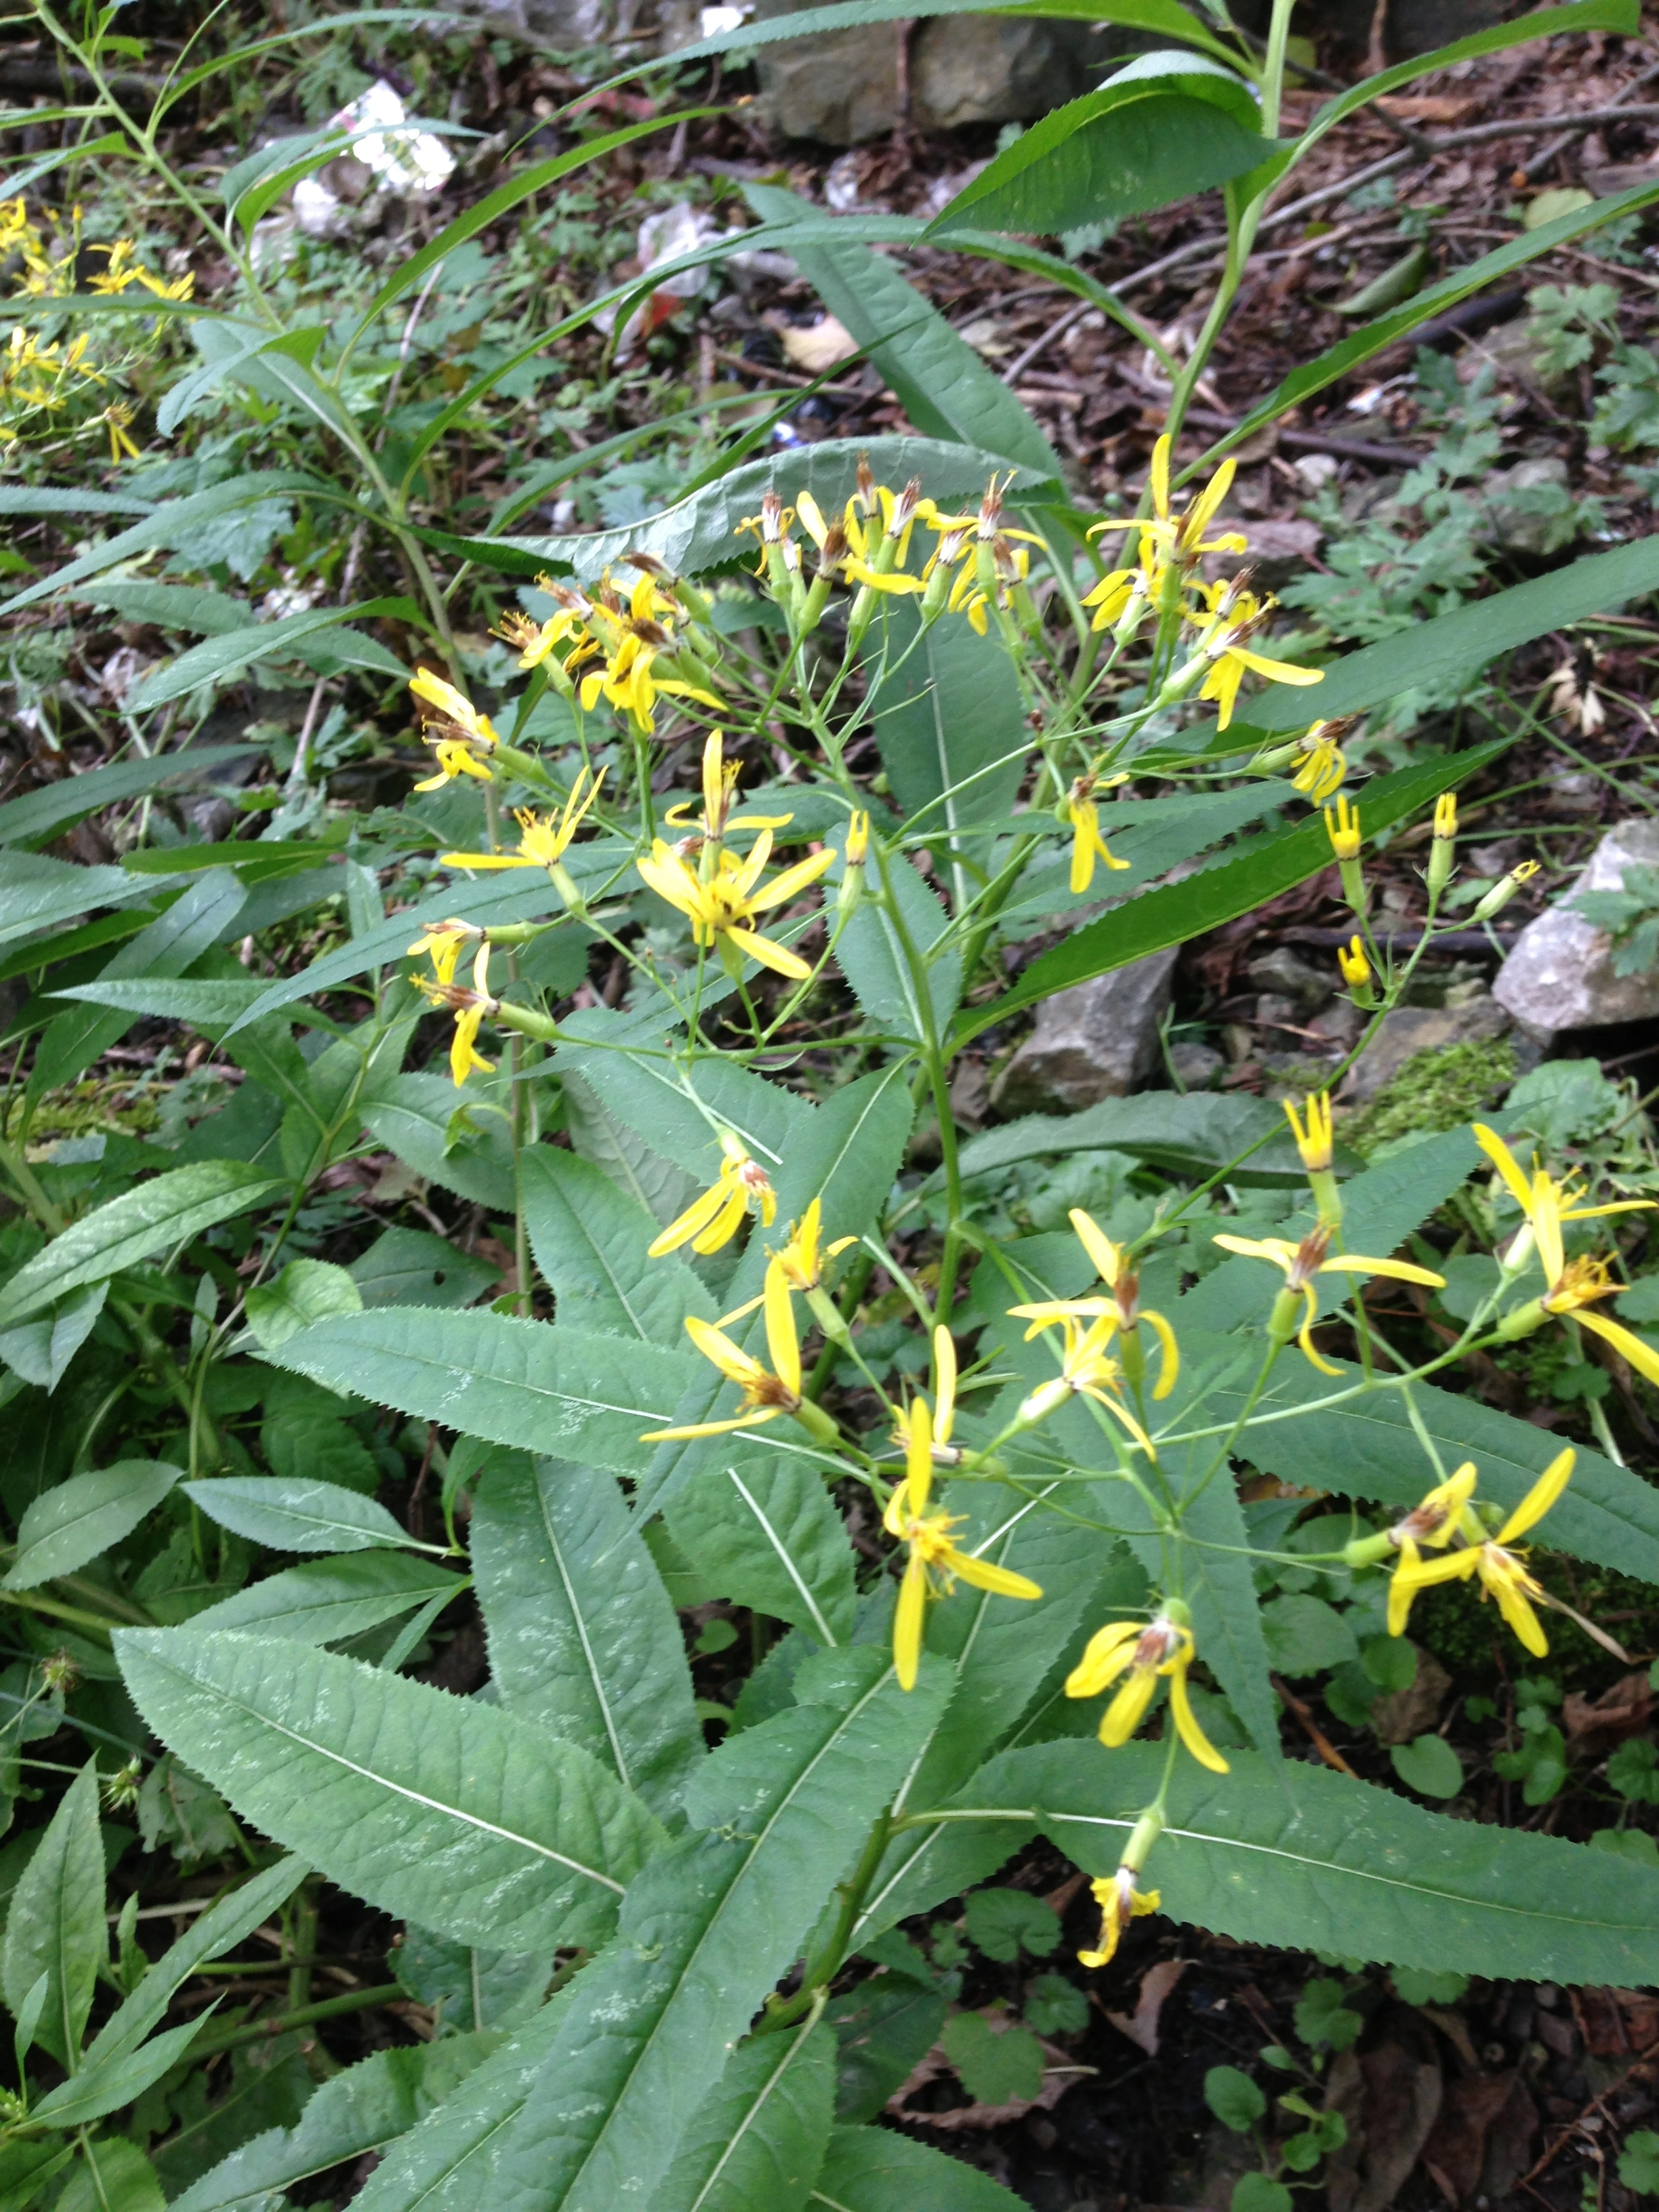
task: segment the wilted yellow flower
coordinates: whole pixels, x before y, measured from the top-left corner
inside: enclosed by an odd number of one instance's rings
[[[416,957],[429,953],[439,984],[452,985],[461,951],[467,942],[483,934],[475,925],[457,920],[446,920],[438,923],[426,925],[422,935],[407,948],[407,957]]]
[[[1248,1239],[1222,1233],[1212,1240],[1231,1253],[1270,1262],[1281,1270],[1289,1297],[1304,1301],[1304,1316],[1296,1338],[1305,1356],[1322,1374],[1336,1375],[1341,1371],[1324,1360],[1312,1345],[1311,1330],[1317,1317],[1318,1301],[1311,1282],[1316,1274],[1342,1273],[1383,1277],[1436,1288],[1444,1287],[1444,1279],[1411,1262],[1349,1254],[1328,1255],[1330,1231],[1322,1223],[1296,1245],[1283,1238]],[[1291,1329],[1287,1318],[1283,1334],[1288,1340]]]
[[[1271,599],[1261,602],[1235,583],[1212,587],[1212,611],[1196,619],[1195,626],[1205,634],[1198,657],[1210,664],[1197,696],[1218,705],[1218,727],[1224,731],[1229,727],[1244,673],[1252,672],[1273,682],[1303,687],[1322,682],[1324,672],[1276,660],[1254,649],[1249,641],[1267,624],[1273,603]]]
[[[1547,1656],[1547,1639],[1534,1610],[1534,1601],[1546,1601],[1546,1593],[1523,1565],[1524,1555],[1508,1549],[1513,1540],[1534,1525],[1559,1499],[1572,1473],[1576,1454],[1569,1448],[1555,1458],[1492,1537],[1488,1536],[1470,1504],[1476,1476],[1473,1463],[1467,1463],[1449,1482],[1431,1492],[1402,1528],[1419,1516],[1437,1516],[1433,1532],[1419,1537],[1414,1530],[1398,1538],[1401,1558],[1390,1581],[1389,1633],[1402,1635],[1417,1590],[1448,1580],[1479,1577],[1484,1594],[1494,1598],[1505,1621],[1526,1649],[1537,1657]],[[1425,1561],[1416,1550],[1419,1540],[1446,1545],[1455,1535],[1461,1547]]]
[[[648,1257],[662,1257],[686,1243],[705,1256],[722,1248],[733,1237],[751,1205],[769,1228],[776,1216],[776,1195],[769,1177],[732,1131],[724,1130],[720,1137],[724,1158],[716,1181],[659,1233],[648,1248]]]
[[[1170,1709],[1179,1738],[1190,1753],[1211,1771],[1225,1773],[1229,1765],[1203,1735],[1191,1705],[1186,1676],[1195,1650],[1187,1607],[1172,1601],[1144,1628],[1133,1622],[1113,1622],[1095,1633],[1065,1685],[1066,1694],[1073,1699],[1097,1696],[1126,1674],[1127,1679],[1105,1709],[1098,1731],[1101,1742],[1109,1748],[1120,1747],[1133,1735],[1146,1717],[1160,1679],[1168,1679]]]
[[[1088,890],[1092,882],[1097,859],[1114,872],[1129,869],[1130,862],[1112,855],[1099,830],[1098,807],[1092,795],[1097,782],[1093,775],[1076,779],[1065,802],[1065,810],[1073,832],[1069,884],[1073,896],[1080,896]]]
[[[582,677],[580,693],[584,710],[591,711],[601,694],[612,704],[631,713],[638,730],[647,734],[654,730],[654,703],[659,694],[693,698],[718,710],[721,702],[704,688],[678,677],[656,673],[658,661],[672,662],[680,647],[672,629],[672,617],[679,611],[674,599],[659,591],[649,573],[640,574],[625,611],[603,592],[592,604],[591,619],[596,631],[605,633],[605,665]]]
[[[1156,1913],[1161,1907],[1161,1893],[1156,1890],[1142,1893],[1136,1887],[1137,1871],[1121,1865],[1112,1876],[1093,1879],[1090,1893],[1103,1913],[1101,1934],[1095,1949],[1078,1952],[1078,1962],[1091,1969],[1103,1967],[1115,1957],[1123,1935],[1133,1918]]]
[[[1172,1327],[1162,1314],[1139,1307],[1139,1273],[1129,1266],[1124,1250],[1109,1239],[1085,1210],[1073,1207],[1069,1215],[1074,1231],[1100,1276],[1113,1294],[1108,1300],[1094,1297],[1022,1304],[1008,1310],[1012,1316],[1029,1319],[1027,1341],[1048,1327],[1094,1318],[1091,1338],[1103,1321],[1105,1325],[1097,1340],[1103,1348],[1117,1331],[1131,1340],[1144,1320],[1158,1340],[1161,1352],[1160,1376],[1152,1397],[1162,1401],[1173,1389],[1179,1373],[1179,1350]]]

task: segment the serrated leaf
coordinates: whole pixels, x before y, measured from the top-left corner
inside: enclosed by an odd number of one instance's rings
[[[345,1268],[326,1261],[304,1258],[289,1261],[273,1281],[249,1288],[244,1304],[248,1325],[262,1350],[270,1352],[312,1323],[336,1316],[363,1310],[363,1302],[356,1281]]]
[[[492,1676],[506,1708],[556,1737],[580,1744],[662,1814],[678,1802],[687,1776],[703,1757],[679,1620],[611,1474],[565,1462],[541,1460],[531,1469],[500,1462],[489,1467],[477,1491],[470,1530],[472,1561],[488,1634]]]
[[[1120,1152],[1176,1173],[1209,1174],[1249,1152],[1249,1158],[1230,1180],[1246,1184],[1302,1185],[1306,1178],[1285,1127],[1282,1109],[1255,1097],[1199,1092],[1183,1096],[1161,1093],[1106,1099],[1074,1115],[1033,1115],[984,1132],[962,1146],[959,1165],[963,1179],[983,1175],[1024,1159],[1100,1149]],[[942,1177],[935,1174],[924,1188],[937,1188]]]
[[[849,1640],[856,1607],[854,1556],[843,1522],[816,1466],[740,1439],[730,1441],[679,1493],[667,1510],[668,1527],[676,1544],[711,1585],[732,1601],[802,1628],[824,1648]]]
[[[653,1448],[640,1443],[641,1430],[665,1425],[699,1363],[688,1352],[493,1314],[397,1308],[373,1310],[319,1324],[290,1339],[271,1356],[274,1363],[342,1390],[451,1426],[486,1441],[543,1453],[556,1449],[565,1456],[627,1474],[646,1464]]]
[[[466,1587],[464,1578],[433,1561],[390,1549],[375,1549],[307,1560],[252,1585],[192,1617],[195,1627],[234,1630],[314,1644],[329,1644],[363,1633],[441,1596],[458,1595]]]
[[[962,983],[962,957],[953,951],[939,953],[929,963],[926,1000],[912,972],[892,913],[872,900],[864,900],[842,931],[836,955],[847,982],[871,1019],[895,1036],[915,1042],[927,1035],[928,1021],[924,1007],[930,1004],[933,1029],[943,1034],[959,1000]],[[882,862],[882,885],[890,894],[914,947],[926,958],[950,927],[942,902],[904,853],[895,851]]]
[[[27,846],[55,836],[78,820],[108,805],[155,789],[174,781],[195,781],[265,747],[257,739],[249,739],[234,745],[192,747],[147,758],[115,763],[72,775],[0,805],[0,846]],[[178,587],[136,586],[105,588],[161,591],[178,589],[192,599],[216,599],[219,595]],[[239,603],[220,600],[220,605],[234,608]]]
[[[0,1359],[22,1380],[53,1394],[76,1352],[94,1328],[107,1299],[108,1282],[97,1282],[70,1292],[45,1312],[0,1332]]]
[[[328,2079],[310,2100],[297,2126],[266,2130],[226,2158],[173,2202],[171,2212],[230,2212],[291,2189],[333,2166],[381,2152],[436,2110],[491,2054],[501,2039],[491,2033],[461,2033],[434,2043],[380,2051]]]
[[[417,1174],[498,1212],[513,1212],[516,1204],[509,1122],[496,1110],[460,1095],[447,1077],[416,1073],[393,1075],[377,1084],[361,1103],[362,1119],[377,1140]],[[466,1121],[457,1128],[457,1111],[464,1111]]]
[[[1443,1971],[1502,1975],[1524,1944],[1528,1969],[1568,1984],[1642,1984],[1659,1976],[1659,1872],[1543,1835],[1449,1820],[1367,1784],[1306,1764],[1272,1764],[1250,1753],[1232,1751],[1229,1776],[1214,1776],[1179,1758],[1152,1867],[1165,1913],[1240,1940]],[[995,1759],[958,1801],[1036,1820],[1057,1846],[1086,1872],[1101,1876],[1115,1869],[1128,1827],[1158,1790],[1166,1756],[1161,1745],[1133,1743],[1111,1753],[1087,1741],[1021,1748]]]
[[[0,1984],[15,2018],[40,1976],[47,1976],[47,1994],[37,2026],[36,2040],[64,2066],[77,2053],[90,2008],[99,1966],[108,1953],[103,1912],[105,1861],[99,1828],[97,1781],[90,1765],[74,1778],[37,1844],[10,1899],[0,1962]]]
[[[25,1510],[18,1528],[18,1553],[3,1582],[7,1589],[28,1589],[82,1566],[136,1528],[182,1477],[182,1470],[166,1462],[131,1459],[73,1477],[38,1496]]]
[[[588,1077],[567,1063],[568,1054],[559,1054],[566,1122],[574,1156],[593,1169],[651,1219],[653,1231],[679,1217],[697,1187],[694,1176],[640,1134],[635,1124],[618,1116]],[[626,1087],[639,1064],[624,1061],[617,1073]],[[618,1085],[614,1080],[605,1087],[612,1097]],[[661,1139],[660,1125],[653,1133]]]
[[[283,1182],[239,1161],[226,1159],[197,1164],[167,1171],[94,1209],[54,1239],[0,1290],[0,1329],[21,1320],[83,1284],[101,1280],[133,1267],[159,1252],[184,1244],[204,1230],[252,1208],[285,1187]]]
[[[21,939],[37,939],[47,929],[97,909],[151,902],[169,884],[179,889],[176,879],[157,880],[136,877],[119,868],[76,866],[12,846],[0,849],[0,945],[13,945]]]
[[[866,2126],[841,2127],[834,2130],[812,2200],[838,2212],[1017,2212],[1023,2202],[986,2173],[890,2130]]]
[[[517,1950],[595,1941],[608,1930],[620,1895],[661,1834],[644,1807],[583,1751],[546,1737],[501,1709],[457,1699],[394,1674],[291,1642],[193,1629],[119,1632],[117,1651],[129,1692],[148,1723],[242,1815],[366,1900],[471,1944]]]
[[[375,1499],[332,1482],[296,1480],[280,1476],[208,1478],[185,1484],[185,1494],[213,1520],[247,1540],[280,1551],[350,1553],[378,1547],[400,1547],[410,1545],[411,1537]]]
[[[555,1294],[558,1320],[579,1328],[660,1343],[678,1344],[686,1315],[713,1321],[717,1312],[713,1300],[686,1262],[675,1254],[654,1260],[647,1255],[659,1223],[597,1168],[552,1146],[542,1146],[526,1154],[521,1170],[525,1218],[536,1263]]]
[[[836,2052],[836,2036],[823,2022],[811,2021],[793,2033],[754,2038],[734,2052],[717,2087],[693,2122],[669,2171],[653,2197],[653,2212],[798,2212],[805,2203],[827,2147],[832,2120]]]
[[[907,1697],[877,1654],[824,1654],[814,1687],[841,1702],[799,1705],[735,1738],[704,1763],[687,1798],[690,1817],[723,1832],[690,1836],[653,1860],[630,1886],[617,1942],[575,1979],[570,2010],[502,2155],[502,2211],[611,2212],[619,2203],[649,2203],[760,2002],[789,1965],[874,1815],[890,1797],[949,1692],[946,1673],[927,1665]]]
[[[1029,755],[1029,732],[1014,668],[1000,639],[981,636],[966,620],[936,623],[920,634],[920,616],[907,599],[895,603],[886,625],[887,647],[897,664],[883,690],[883,708],[876,726],[881,761],[911,833],[951,840],[1006,815],[1018,794]],[[957,900],[965,904],[968,881],[959,866],[954,872]]]
[[[79,2128],[129,2105],[182,2059],[211,2013],[211,2007],[192,2021],[161,2033],[141,2047],[123,2049],[95,2060],[89,2057],[78,2073],[51,2092],[33,2108],[31,2118],[60,2128]]]
[[[540,2009],[556,1966],[555,1952],[505,1953],[459,1945],[409,1922],[394,1962],[399,1984],[418,2002],[432,2007],[443,2034],[456,2029],[504,2031],[524,2024]]]
[[[387,1229],[349,1267],[365,1307],[404,1304],[449,1308],[468,1306],[500,1279],[500,1270],[475,1254],[462,1253],[443,1238],[427,1231],[400,1227]]]

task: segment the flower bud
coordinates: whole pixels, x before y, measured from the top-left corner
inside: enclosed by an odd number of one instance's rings
[[[1522,886],[1539,872],[1540,864],[1535,861],[1528,861],[1518,865],[1489,890],[1474,909],[1472,919],[1475,924],[1484,923],[1492,919],[1507,905]]]
[[[1434,813],[1433,831],[1426,880],[1431,899],[1437,899],[1443,892],[1454,872],[1457,816],[1455,793],[1448,792],[1438,798]]]

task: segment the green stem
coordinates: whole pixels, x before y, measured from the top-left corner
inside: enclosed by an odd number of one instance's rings
[[[273,2019],[229,2027],[215,2033],[204,2033],[190,2046],[190,2057],[194,2060],[265,2039],[405,1997],[408,1993],[396,1982],[360,1990],[293,2010]]]

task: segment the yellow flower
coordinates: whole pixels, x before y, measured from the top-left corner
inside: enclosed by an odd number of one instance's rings
[[[117,401],[108,404],[101,416],[110,437],[112,464],[118,463],[123,454],[134,459],[141,458],[141,450],[130,434],[130,426],[134,418],[134,410],[124,403]]]
[[[444,986],[453,984],[461,950],[467,942],[483,933],[473,925],[457,920],[447,920],[440,923],[425,925],[424,933],[407,949],[407,957],[418,957],[424,954],[430,954],[437,981]]]
[[[1215,1235],[1212,1241],[1232,1253],[1271,1262],[1282,1271],[1287,1293],[1304,1301],[1304,1316],[1297,1335],[1301,1350],[1320,1372],[1334,1376],[1341,1371],[1324,1360],[1312,1346],[1311,1329],[1317,1317],[1318,1304],[1311,1278],[1322,1273],[1376,1275],[1436,1288],[1443,1287],[1443,1279],[1424,1267],[1400,1261],[1347,1254],[1328,1255],[1329,1231],[1322,1224],[1312,1231],[1297,1246],[1280,1237],[1254,1240],[1227,1235]],[[1287,1339],[1291,1330],[1287,1322],[1284,1330]]]
[[[721,1133],[720,1142],[725,1157],[714,1183],[699,1195],[684,1212],[661,1231],[648,1248],[648,1257],[662,1257],[690,1242],[694,1250],[706,1256],[720,1249],[732,1238],[751,1204],[768,1228],[776,1217],[775,1191],[765,1170],[755,1161],[733,1132],[726,1130]]]
[[[518,848],[511,854],[450,851],[440,856],[444,865],[477,870],[494,870],[541,867],[552,871],[562,860],[588,811],[596,800],[606,771],[602,768],[588,787],[586,768],[579,769],[569,797],[561,812],[538,817],[532,809],[514,810],[521,834]]]
[[[1152,517],[1108,520],[1091,526],[1088,536],[1121,530],[1139,532],[1141,564],[1149,569],[1160,556],[1185,568],[1194,566],[1203,555],[1215,551],[1242,553],[1248,550],[1246,538],[1237,532],[1226,532],[1211,539],[1206,533],[1231,488],[1237,469],[1236,459],[1225,459],[1209,482],[1178,517],[1170,507],[1170,437],[1160,435],[1152,450],[1149,481],[1154,510]]]
[[[1328,1093],[1308,1094],[1305,1102],[1305,1130],[1291,1100],[1282,1102],[1303,1165],[1310,1173],[1328,1171],[1333,1163],[1334,1140],[1332,1109]]]
[[[1069,887],[1073,896],[1080,896],[1090,889],[1097,859],[1112,871],[1127,870],[1131,863],[1111,854],[1099,830],[1097,805],[1092,797],[1097,781],[1092,775],[1075,780],[1064,805],[1073,832]]]
[[[1094,609],[1091,628],[1097,631],[1122,629],[1131,633],[1146,611],[1157,604],[1164,588],[1165,567],[1149,558],[1144,544],[1137,565],[1109,572],[1082,598],[1080,605]]]
[[[934,1462],[932,1415],[926,1399],[917,1396],[905,1415],[906,1474],[891,1493],[883,1516],[886,1531],[908,1547],[908,1558],[901,1582],[894,1626],[894,1668],[902,1689],[912,1689],[917,1676],[927,1599],[948,1594],[957,1578],[995,1594],[1030,1600],[1041,1598],[1041,1588],[1026,1577],[957,1548],[951,1534],[963,1518],[928,1509]],[[945,1370],[940,1372],[941,1418],[948,1430],[950,1408],[945,1399]],[[953,1348],[947,1373],[954,1382]]]
[[[556,612],[540,625],[516,610],[504,613],[493,633],[520,649],[519,668],[528,671],[542,664],[559,644],[572,636],[578,641],[566,665],[568,668],[600,649],[586,627],[594,610],[586,596],[544,575],[538,575],[536,587],[558,602]]]
[[[1340,788],[1346,775],[1346,758],[1332,732],[1344,725],[1319,720],[1310,727],[1300,742],[1299,761],[1292,787],[1318,805],[1333,797]]]
[[[935,1404],[930,1414],[925,1400],[918,1398],[896,1411],[892,1435],[894,1443],[908,1455],[914,1437],[916,1412],[928,1422],[930,1456],[935,1467],[954,1467],[961,1464],[963,1452],[951,1443],[957,1377],[955,1343],[949,1329],[941,1324],[935,1327],[933,1337]]]
[[[440,788],[452,780],[467,776],[485,781],[493,781],[493,771],[464,742],[448,739],[428,740],[433,744],[438,772],[432,776],[417,781],[412,788],[422,792]]]
[[[1455,793],[1449,791],[1441,794],[1437,800],[1433,819],[1433,836],[1437,839],[1449,842],[1456,837],[1458,821]]]
[[[1144,1720],[1161,1677],[1169,1680],[1170,1710],[1179,1739],[1192,1755],[1211,1771],[1227,1773],[1229,1765],[1205,1736],[1192,1710],[1186,1676],[1195,1650],[1186,1609],[1172,1602],[1144,1628],[1133,1622],[1112,1623],[1095,1633],[1064,1686],[1066,1697],[1079,1698],[1097,1696],[1127,1673],[1127,1677],[1104,1711],[1098,1731],[1101,1742],[1111,1749],[1129,1741]]]
[[[490,948],[487,940],[481,943],[474,961],[472,989],[456,985],[444,975],[436,951],[434,956],[441,980],[416,977],[416,985],[434,1005],[441,1005],[454,1012],[456,1026],[450,1056],[453,1080],[459,1088],[472,1072],[490,1072],[494,1066],[477,1051],[476,1042],[482,1018],[498,1011],[499,1002],[488,992],[488,969]],[[453,959],[449,963],[453,977]]]
[[[1462,1546],[1426,1561],[1421,1558],[1411,1536],[1400,1539],[1401,1559],[1391,1579],[1389,1613],[1389,1634],[1402,1635],[1417,1590],[1441,1582],[1479,1577],[1484,1594],[1494,1598],[1504,1620],[1525,1648],[1535,1656],[1547,1656],[1547,1639],[1533,1608],[1534,1601],[1549,1602],[1546,1594],[1523,1565],[1524,1555],[1506,1548],[1541,1518],[1559,1498],[1573,1470],[1576,1454],[1570,1447],[1555,1458],[1492,1537],[1488,1537],[1469,1504],[1476,1474],[1472,1464],[1466,1465],[1446,1484],[1430,1493],[1415,1512],[1419,1516],[1433,1507],[1448,1516],[1445,1534],[1425,1539],[1446,1543],[1455,1534]]]
[[[1105,1236],[1085,1210],[1073,1208],[1068,1218],[1098,1274],[1113,1293],[1109,1300],[1095,1297],[1031,1304],[1008,1310],[1012,1316],[1029,1319],[1028,1342],[1042,1329],[1065,1322],[1097,1316],[1106,1324],[1099,1340],[1103,1347],[1119,1330],[1128,1340],[1144,1320],[1158,1338],[1161,1352],[1160,1377],[1152,1395],[1157,1401],[1167,1397],[1174,1387],[1179,1372],[1179,1350],[1173,1330],[1164,1316],[1138,1306],[1139,1273],[1128,1265],[1123,1250]]]
[[[1155,1890],[1143,1893],[1136,1888],[1136,1871],[1127,1867],[1120,1867],[1111,1877],[1095,1878],[1091,1884],[1091,1893],[1103,1912],[1102,1931],[1096,1948],[1077,1953],[1078,1961],[1090,1969],[1103,1967],[1115,1955],[1122,1936],[1133,1918],[1155,1913],[1161,1908],[1161,1893]]]
[[[1249,641],[1268,623],[1273,600],[1257,601],[1250,592],[1232,584],[1215,587],[1212,613],[1198,618],[1197,627],[1206,633],[1198,656],[1211,664],[1197,696],[1218,704],[1218,727],[1228,729],[1245,672],[1255,672],[1272,682],[1307,687],[1322,682],[1324,672],[1276,660],[1251,648]]]
[[[868,811],[855,810],[850,814],[844,844],[844,856],[847,867],[861,867],[866,860],[871,829],[871,817]]]
[[[1339,969],[1343,981],[1352,991],[1369,990],[1371,983],[1371,969],[1360,938],[1356,933],[1346,947],[1339,947],[1337,956]]]
[[[731,813],[741,771],[741,763],[724,761],[722,732],[710,731],[704,747],[702,773],[703,806],[701,817],[695,826],[702,839],[719,844],[728,830],[744,827],[770,830],[787,826],[793,818],[792,813],[775,817]],[[684,803],[668,810],[664,819],[676,827],[686,826],[691,820],[690,807]]]
[[[1324,809],[1324,819],[1334,854],[1339,861],[1352,861],[1358,859],[1361,848],[1362,837],[1358,811],[1345,797],[1338,798],[1335,808]]]
[[[738,1346],[722,1329],[692,1315],[684,1323],[696,1348],[742,1390],[744,1411],[733,1418],[646,1433],[641,1441],[682,1440],[744,1430],[802,1412],[802,1365],[790,1290],[781,1273],[769,1266],[763,1299],[770,1369]]]
[[[654,703],[659,693],[694,698],[718,710],[721,702],[706,690],[679,678],[656,675],[654,666],[660,659],[672,662],[679,647],[669,618],[678,611],[675,601],[659,591],[650,574],[641,573],[625,611],[604,593],[592,604],[592,620],[608,633],[610,641],[605,668],[587,673],[581,680],[580,696],[583,710],[591,711],[601,694],[612,704],[632,713],[638,730],[647,734],[654,731]]]
[[[493,751],[500,741],[489,717],[477,712],[462,693],[430,670],[422,666],[410,680],[410,689],[421,705],[435,710],[422,716],[425,741],[434,748],[439,774],[416,784],[416,790],[436,789],[456,777],[469,776],[485,781],[493,780],[490,768],[477,756]]]
[[[728,945],[786,977],[805,981],[812,970],[796,953],[758,933],[752,926],[758,913],[792,900],[833,866],[835,852],[826,848],[787,868],[763,887],[759,882],[771,851],[772,830],[764,828],[747,859],[740,863],[722,849],[712,876],[706,882],[669,846],[658,838],[650,856],[635,863],[647,885],[690,919],[695,942],[702,946],[719,945],[723,957]]]
[[[1152,1458],[1157,1457],[1153,1444],[1135,1417],[1115,1394],[1123,1370],[1107,1354],[1107,1348],[1121,1323],[1115,1302],[1108,1308],[1105,1301],[1078,1301],[1043,1310],[1036,1329],[1058,1323],[1063,1334],[1061,1374],[1030,1394],[1019,1407],[1019,1420],[1026,1426],[1036,1425],[1076,1395],[1086,1395],[1111,1413]],[[1022,1316],[1038,1316],[1038,1307],[1010,1310]],[[1085,1330],[1079,1317],[1102,1307]]]
[[[821,1198],[814,1197],[799,1224],[791,1225],[789,1238],[781,1249],[771,1255],[770,1265],[779,1269],[793,1290],[807,1293],[819,1287],[823,1279],[822,1260],[831,1259],[859,1240],[850,1236],[836,1240],[821,1251]]]

